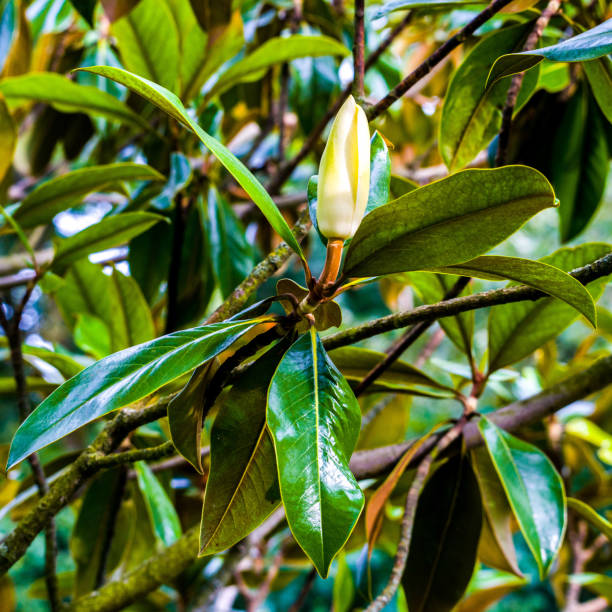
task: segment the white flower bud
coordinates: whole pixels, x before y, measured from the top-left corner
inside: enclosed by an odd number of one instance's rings
[[[345,240],[353,236],[361,222],[367,205],[370,176],[370,137],[368,123],[365,113],[361,107],[357,105],[353,97],[349,97],[340,109],[334,121],[319,167],[317,198],[317,222],[321,233],[329,239],[340,239]]]

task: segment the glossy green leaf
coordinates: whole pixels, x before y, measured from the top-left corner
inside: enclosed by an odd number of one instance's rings
[[[115,468],[104,472],[91,482],[84,495],[70,541],[70,550],[76,565],[76,570],[74,592],[77,597],[87,594],[98,586],[100,578],[115,568],[117,558],[113,564],[113,555],[109,555],[108,564],[104,552],[114,552],[107,548],[110,544],[107,539],[110,535],[119,540],[126,540],[126,529],[115,529],[118,510],[116,504],[125,484],[123,468]]]
[[[301,57],[314,57],[332,55],[344,57],[349,54],[349,50],[339,42],[327,36],[310,36],[298,34],[293,34],[292,36],[271,38],[258,47],[251,53],[233,64],[221,74],[207,95],[209,97],[220,94],[239,82],[250,82],[260,79],[268,68],[277,64]]]
[[[501,570],[511,572],[517,576],[523,576],[518,565],[516,552],[513,541],[512,524],[512,511],[507,499],[504,489],[486,449],[481,447],[475,449],[471,452],[472,464],[480,489],[483,505],[483,524],[478,553],[479,560],[486,565]]]
[[[451,172],[462,168],[472,161],[481,150],[485,148],[499,130],[501,124],[502,112],[509,86],[509,79],[486,88],[486,77],[495,59],[505,52],[521,48],[533,26],[529,23],[495,31],[476,45],[456,71],[449,85],[445,99],[440,122],[439,147],[443,160]],[[523,82],[514,112],[518,112],[537,86],[538,73],[528,73]]]
[[[363,277],[446,266],[466,261],[484,253],[504,240],[518,229],[531,217],[544,209],[555,205],[554,193],[547,179],[537,171],[523,166],[507,166],[502,168],[481,170],[472,169],[463,171],[415,190],[396,200],[375,210],[364,218],[349,247],[343,270],[344,275],[350,277]]]
[[[282,359],[271,381],[268,396],[267,422],[274,441],[282,498],[290,528],[296,540],[312,561],[322,577],[327,577],[330,563],[347,540],[356,523],[364,503],[364,496],[348,467],[348,463],[358,437],[361,419],[359,406],[348,384],[326,354],[321,342],[312,328],[294,343]]]
[[[281,501],[273,443],[266,425],[267,394],[269,383],[279,362],[287,348],[286,343],[282,342],[257,360],[236,382],[231,389],[220,398],[219,411],[211,431],[211,444],[210,469],[205,492],[200,535],[200,555],[206,555],[225,550],[246,536],[277,508]]]
[[[590,97],[586,87],[580,87],[568,104],[557,128],[551,156],[551,180],[560,203],[559,211],[561,240],[565,242],[575,237],[585,228],[596,212],[604,194],[609,167],[609,154],[605,131],[605,121],[597,106]]]
[[[571,323],[577,318],[578,314],[575,309],[555,298],[542,298],[536,301],[507,304],[492,307],[489,317],[488,327],[489,341],[489,370],[493,371],[502,368],[522,359],[551,339],[556,337]],[[575,248],[564,248],[539,260],[567,272],[592,262],[612,251],[612,246],[600,243],[588,243]],[[601,281],[586,285],[595,302],[603,290]]]
[[[13,156],[17,141],[17,128],[14,122],[2,95],[0,93],[0,181],[2,181],[12,163]]]
[[[534,446],[514,437],[483,417],[479,422],[478,426],[520,529],[536,562],[542,579],[546,576],[559,551],[565,530],[567,517],[566,502],[563,481],[546,455]]]
[[[189,372],[226,349],[254,324],[250,321],[243,322],[219,323],[176,332],[114,354],[90,366],[65,383],[41,403],[22,424],[13,438],[9,455],[8,469],[32,453],[48,445],[84,425],[112,411],[137,401],[156,391],[164,385]]]
[[[168,114],[195,133],[201,141],[215,156],[251,197],[275,230],[304,261],[304,256],[300,246],[273,200],[254,176],[226,147],[199,127],[190,117],[179,99],[171,92],[161,86],[121,69],[101,66],[94,66],[83,70],[109,78],[131,89]]]
[[[143,496],[147,509],[150,514],[156,535],[165,546],[169,546],[180,537],[182,532],[179,518],[175,509],[165,490],[161,485],[149,466],[143,461],[134,462],[138,486]]]
[[[134,212],[105,217],[103,220],[74,235],[59,241],[51,267],[54,272],[61,273],[72,263],[92,253],[123,244],[135,236],[142,233],[155,224],[161,221],[167,222],[166,218],[156,214],[141,212]]]
[[[112,32],[115,37],[124,66],[130,71],[174,91],[177,85],[179,65],[179,34],[169,6],[166,2],[158,0],[141,0],[134,9],[113,24]]]
[[[510,593],[523,587],[528,583],[527,579],[523,578],[498,570],[485,568],[481,567],[472,578],[465,596],[453,612],[487,612],[498,601]]]
[[[368,349],[357,347],[343,347],[330,351],[329,356],[335,365],[349,382],[358,383],[377,365],[384,359],[385,354]],[[401,360],[397,360],[381,374],[377,381],[396,389],[400,391],[404,389],[410,390],[417,394],[424,392],[423,387],[436,389],[445,392],[444,395],[452,394],[452,390],[432,378],[417,368]]]
[[[384,140],[377,130],[372,137],[370,143],[370,181],[368,199],[365,214],[387,203],[389,199],[390,191],[391,163],[388,148]]]
[[[46,363],[54,367],[67,379],[75,375],[83,369],[84,365],[77,361],[71,356],[62,352],[58,352],[45,348],[26,344],[22,344],[22,351],[27,362],[30,357],[43,360]],[[0,347],[2,342],[6,338],[0,338]],[[36,363],[32,363],[33,367],[36,367]]]
[[[612,523],[599,514],[597,511],[587,504],[578,499],[569,497],[567,501],[568,508],[572,510],[584,518],[593,526],[602,533],[606,535],[612,542]]]
[[[122,102],[112,95],[91,86],[80,85],[56,73],[38,72],[3,79],[0,83],[0,93],[3,94],[9,104],[29,101],[50,104],[59,111],[71,113],[83,113],[129,124],[140,129],[148,128],[148,123]]]
[[[612,59],[607,56],[594,60],[583,62],[582,66],[594,97],[608,122],[612,123]]]
[[[410,612],[448,612],[459,602],[468,585],[474,569],[482,521],[481,499],[477,481],[467,458],[459,454],[451,458],[435,472],[428,481],[419,499],[414,522],[409,553],[402,580]]]
[[[456,9],[478,7],[486,4],[485,0],[391,0],[386,2],[381,6],[373,11],[372,18],[377,19],[386,15],[391,12],[425,9],[429,11],[453,10]]]
[[[161,174],[149,166],[128,162],[81,168],[53,178],[39,185],[28,193],[14,213],[14,218],[26,229],[48,223],[60,212],[79,204],[86,195],[94,191],[101,191],[114,186],[117,182],[126,181],[152,180],[157,181],[165,179]]]
[[[594,302],[588,290],[578,281],[564,271],[543,262],[514,257],[498,256],[483,256],[464,263],[438,269],[443,272],[493,280],[512,280],[538,289],[565,302],[584,315],[592,325],[596,327],[596,315]]]
[[[559,62],[580,62],[592,60],[608,55],[612,52],[612,18],[591,29],[559,43],[548,47],[504,55],[498,58],[492,67],[487,80],[488,85],[503,77],[527,70],[544,60]]]
[[[608,602],[612,604],[612,578],[608,575],[589,572],[587,573],[576,574],[568,576],[571,583],[578,584],[585,587],[592,592],[605,598]]]

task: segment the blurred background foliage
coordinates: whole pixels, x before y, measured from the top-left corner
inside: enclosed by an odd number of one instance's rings
[[[82,367],[114,351],[205,319],[279,240],[241,190],[197,141],[150,105],[109,80],[72,69],[94,65],[122,66],[176,91],[201,126],[223,142],[266,184],[295,156],[352,76],[353,3],[341,0],[139,0],[1,0],[0,5],[0,200],[10,211],[37,186],[79,168],[121,162],[148,164],[164,177],[115,179],[73,189],[71,205],[26,229],[40,262],[50,259],[52,244],[118,213],[151,211],[167,218],[119,246],[94,252],[60,276],[48,275],[35,290],[22,318],[29,390],[34,403]],[[564,210],[571,206],[580,213],[565,219],[554,210],[544,211],[494,252],[537,259],[585,243],[609,243],[612,234],[611,129],[577,64],[549,64],[539,67],[524,105],[517,114],[509,150],[510,161],[531,164],[552,179]],[[447,174],[440,151],[440,125],[448,84],[479,41],[504,25],[529,23],[543,3],[526,2],[523,12],[498,14],[374,122],[389,147],[394,181],[408,180],[423,184]],[[165,543],[156,520],[180,530],[199,521],[202,479],[184,462],[148,475],[130,469],[116,534],[107,562],[107,575],[120,576]],[[524,437],[545,448],[561,471],[570,492],[612,516],[612,391],[608,389],[595,400],[576,402],[545,422],[524,431]],[[378,101],[457,29],[472,19],[483,3],[460,3],[431,10],[424,1],[408,15],[401,2],[366,2],[366,57],[404,20],[400,33],[366,73],[366,101]],[[479,404],[483,413],[528,396],[592,362],[612,348],[612,288],[608,285],[599,304],[599,329],[595,332],[580,318],[513,366],[497,371]],[[572,569],[571,541],[565,546],[550,578],[540,583],[523,540],[515,534],[519,564],[525,578],[481,566],[459,611],[561,610]],[[316,579],[301,609],[342,611],[364,605],[391,567],[406,487],[388,503],[384,528],[368,574],[364,572],[363,531],[358,527],[343,555],[333,565],[334,580]],[[121,475],[110,471],[96,478],[57,518],[59,539],[58,573],[63,596],[85,592],[95,586],[96,533],[106,520],[103,501],[113,494]],[[358,448],[372,448],[416,437],[459,410],[452,401],[396,394],[363,398],[363,413],[382,401],[379,411],[363,429]],[[287,528],[272,535],[240,570],[240,589],[259,585],[282,549],[284,557],[260,610],[289,610],[310,578],[308,563],[297,547],[286,547]],[[429,301],[419,288],[418,278],[406,275],[342,294],[343,326],[348,326]],[[40,534],[25,556],[0,583],[0,612],[45,610],[44,539]],[[471,379],[467,357],[435,324],[403,357],[445,384],[464,385]],[[183,610],[197,601],[202,585],[219,571],[219,557],[201,559],[173,585],[160,588],[129,610]],[[0,477],[0,534],[8,532],[36,499],[27,465]],[[288,221],[295,222],[303,205],[308,178],[315,172],[325,140],[319,140],[274,196]],[[606,0],[568,0],[544,33],[543,43],[555,42],[573,20],[587,28],[612,16]],[[19,420],[6,341],[0,336],[0,456],[5,456]],[[0,234],[0,283],[18,297],[28,276],[27,256],[13,233]],[[124,102],[129,121],[73,97],[64,80],[39,84],[25,79],[40,72],[56,73]],[[101,429],[98,424],[85,428],[39,453],[49,475],[56,473]],[[583,600],[600,594],[612,601],[612,548],[601,545],[583,571],[596,572],[600,578],[584,579]],[[475,312],[473,351],[478,364],[486,359],[488,311]],[[163,421],[140,428],[130,439],[135,447],[167,440],[167,424]],[[312,231],[305,242],[313,270],[321,269],[325,249]],[[494,141],[470,163],[489,166],[496,146]],[[173,501],[162,518],[151,512],[150,504],[161,504],[159,495]],[[281,273],[301,283],[299,265],[292,260]],[[236,595],[235,583],[218,597],[219,610]],[[363,343],[371,348],[385,349],[392,334]],[[499,286],[496,282],[473,280],[472,292]],[[275,277],[258,290],[262,297],[274,292]],[[570,540],[580,536],[574,515],[570,516]],[[246,603],[239,592],[232,609],[243,609]],[[388,609],[406,609],[401,595]],[[559,426],[574,423],[560,436]],[[326,37],[299,40],[296,35]]]

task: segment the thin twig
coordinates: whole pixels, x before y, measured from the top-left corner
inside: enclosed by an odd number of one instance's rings
[[[525,72],[521,72],[513,77],[508,92],[504,108],[502,112],[502,122],[499,134],[498,144],[498,148],[496,156],[496,166],[501,166],[505,164],[507,159],[508,148],[513,116],[515,107],[525,74]],[[553,15],[559,10],[561,4],[561,0],[551,0],[548,4],[539,17],[524,46],[522,51],[530,51],[535,49],[544,29],[548,24]]]
[[[316,569],[313,567],[309,572],[306,577],[305,581],[296,600],[289,609],[288,612],[298,612],[301,610],[304,603],[311,589],[314,584],[317,574]]]
[[[354,34],[353,51],[354,71],[352,91],[354,96],[358,99],[362,99],[364,95],[365,51],[365,38],[364,17],[365,13],[364,4],[364,0],[355,0],[354,5]]]

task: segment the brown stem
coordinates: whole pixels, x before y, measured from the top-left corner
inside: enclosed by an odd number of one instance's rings
[[[498,148],[495,162],[497,167],[506,164],[513,114],[525,74],[525,72],[521,72],[513,77],[506,99],[505,105],[502,114],[502,122],[499,134],[498,144]],[[534,49],[544,30],[552,17],[559,9],[561,4],[561,0],[550,0],[550,1],[539,17],[524,46],[522,51],[530,51]]]
[[[364,0],[355,0],[354,5],[354,33],[353,56],[354,61],[353,94],[357,99],[362,99],[364,95],[364,75],[365,71],[364,54],[365,42],[364,19],[365,10],[364,9]]]
[[[455,49],[466,40],[482,25],[513,0],[495,0],[456,34],[444,43],[428,58],[383,98],[373,106],[368,109],[367,114],[369,120],[371,121],[380,115],[395,102],[401,98],[410,88],[426,75],[439,63]]]
[[[415,325],[405,332],[403,336],[392,345],[385,358],[374,367],[364,378],[359,384],[355,390],[355,395],[358,397],[398,359],[435,321],[433,320],[423,321]],[[460,277],[449,291],[445,294],[441,303],[445,301],[453,298],[460,294],[471,279],[467,277]]]

